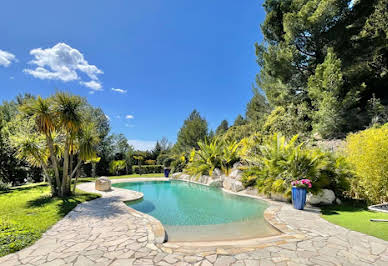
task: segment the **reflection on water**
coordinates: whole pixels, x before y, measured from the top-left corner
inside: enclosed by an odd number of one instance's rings
[[[150,213],[155,210],[155,206],[151,201],[147,200],[144,200],[143,198],[138,200],[137,200],[131,203],[131,207],[141,212],[146,213]]]

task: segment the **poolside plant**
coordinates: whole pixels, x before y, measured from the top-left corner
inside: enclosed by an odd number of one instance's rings
[[[252,146],[253,151],[245,153],[248,154],[243,158],[249,163],[250,167],[244,171],[242,181],[245,186],[250,186],[256,184],[259,191],[264,194],[279,193],[289,196],[291,191],[291,181],[309,178],[314,184],[311,190],[314,193],[323,188],[330,188],[337,192],[337,189],[341,194],[346,188],[346,179],[349,175],[348,173],[340,163],[341,159],[318,149],[307,149],[304,144],[298,142],[298,135],[296,135],[289,140],[279,134],[275,134],[261,144]]]
[[[224,174],[228,175],[234,163],[240,160],[239,150],[240,148],[240,143],[235,141],[229,141],[229,142],[215,136],[210,142],[206,140],[203,142],[198,142],[199,149],[197,150],[193,149],[190,154],[189,158],[189,162],[185,170],[186,173],[194,176],[207,175],[211,176],[215,168],[218,168],[222,170]]]
[[[18,156],[29,163],[35,166],[43,168],[45,172],[52,189],[52,194],[63,197],[72,193],[71,187],[72,179],[75,178],[81,165],[88,162],[97,156],[96,151],[99,140],[95,124],[89,121],[85,117],[87,105],[86,101],[81,97],[62,92],[58,92],[54,95],[44,99],[39,96],[36,98],[30,98],[23,103],[20,107],[21,113],[18,121],[22,122],[19,126],[16,135],[18,139],[14,142],[14,147],[18,149]],[[28,125],[31,120],[33,123],[33,128]],[[26,124],[28,127],[21,127]],[[47,174],[51,172],[54,174]]]

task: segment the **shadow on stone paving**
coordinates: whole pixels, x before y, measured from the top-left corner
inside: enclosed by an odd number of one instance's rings
[[[92,201],[86,202],[77,206],[67,217],[70,219],[77,219],[81,217],[109,218],[125,214],[130,214],[130,212],[122,203],[119,197],[111,197],[109,198],[99,198]]]

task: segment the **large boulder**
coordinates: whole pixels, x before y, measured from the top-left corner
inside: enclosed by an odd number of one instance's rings
[[[222,187],[223,185],[223,180],[222,178],[218,178],[216,179],[209,179],[208,184],[209,186],[216,187]]]
[[[222,171],[220,169],[216,168],[213,170],[212,176],[213,178],[217,178],[221,176],[222,176]]]
[[[333,191],[328,189],[322,189],[319,193],[315,195],[311,193],[308,193],[307,196],[306,202],[312,204],[312,205],[316,205],[320,204],[327,205],[331,204],[335,201],[336,197]]]
[[[110,191],[111,189],[111,180],[109,178],[105,177],[99,177],[95,182],[95,189],[99,191]]]
[[[224,177],[223,183],[223,187],[228,190],[230,190],[234,192],[238,192],[244,189],[244,187],[241,182],[232,178],[228,177]]]
[[[236,168],[234,170],[233,168],[229,176],[234,179],[239,180],[241,180],[242,175],[242,171]]]
[[[179,179],[182,174],[181,172],[176,172],[178,173],[173,173],[171,176],[172,179]]]
[[[232,184],[234,180],[232,178],[228,177],[224,177],[223,183],[223,187],[227,190],[231,190],[232,188]]]
[[[238,192],[244,190],[244,186],[243,186],[242,182],[235,180],[234,180],[232,185],[232,189],[230,189],[234,192]]]

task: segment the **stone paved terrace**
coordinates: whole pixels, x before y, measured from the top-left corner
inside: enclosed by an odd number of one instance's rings
[[[322,219],[316,210],[310,209],[303,211],[297,211],[287,203],[271,202],[272,206],[268,208],[265,214],[269,222],[280,228],[284,232],[281,236],[252,240],[228,242],[190,243],[159,243],[160,231],[160,224],[156,219],[131,209],[124,204],[124,200],[132,200],[141,197],[141,193],[115,188],[111,192],[103,193],[103,197],[92,201],[80,204],[64,218],[45,233],[34,245],[16,253],[0,258],[0,265],[112,265],[217,265],[221,266],[234,265],[388,265],[388,242],[334,225]],[[87,191],[94,191],[93,183],[80,184],[80,189]],[[113,182],[124,182],[130,180],[117,180]],[[130,179],[133,181],[142,179]]]

